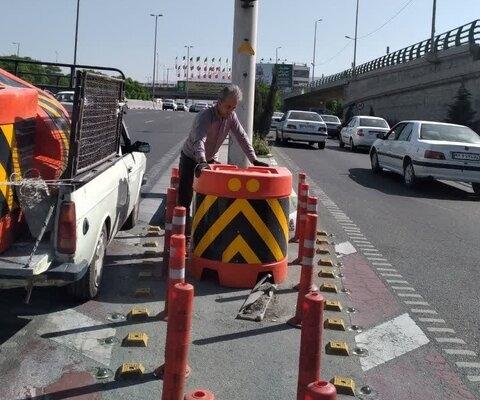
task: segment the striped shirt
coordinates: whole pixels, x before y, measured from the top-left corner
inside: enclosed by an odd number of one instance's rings
[[[235,111],[225,118],[223,118],[219,115],[215,106],[201,111],[196,117],[190,132],[182,147],[182,151],[185,155],[198,163],[206,161],[217,160],[219,149],[229,133],[233,134],[236,140],[248,158],[251,163],[257,159],[253,148],[244,129],[239,121]]]

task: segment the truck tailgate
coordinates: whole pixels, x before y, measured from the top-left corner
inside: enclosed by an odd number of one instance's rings
[[[33,248],[34,244],[33,242],[22,242],[13,244],[7,251],[0,254],[0,276],[25,277],[35,276],[44,272],[48,269],[52,262],[53,257],[50,253],[52,249],[50,242],[41,242],[28,268],[26,266]]]

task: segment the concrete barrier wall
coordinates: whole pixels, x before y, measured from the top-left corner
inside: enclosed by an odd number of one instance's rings
[[[404,119],[423,119],[443,121],[447,116],[448,106],[454,102],[458,89],[463,82],[472,95],[472,106],[477,112],[476,118],[480,119],[480,62],[477,56],[478,48],[466,45],[439,53],[437,63],[426,57],[414,61],[365,74],[350,82],[345,89],[345,103],[355,103],[355,114],[368,114],[371,106],[376,116],[381,116],[393,121],[398,121]]]
[[[127,99],[127,107],[130,109],[142,109],[159,110],[161,109],[159,105],[157,103],[150,101],[141,100]]]

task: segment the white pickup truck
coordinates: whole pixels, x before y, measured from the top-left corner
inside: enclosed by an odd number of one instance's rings
[[[77,299],[88,300],[98,295],[101,282],[106,248],[119,230],[132,228],[137,220],[141,187],[146,169],[146,155],[150,149],[149,144],[144,142],[131,143],[127,128],[122,120],[123,108],[123,82],[119,78],[121,89],[108,92],[108,78],[86,72],[81,76],[77,74],[77,85],[73,110],[70,149],[72,161],[66,185],[57,186],[52,192],[50,226],[42,236],[36,238],[25,234],[11,244],[0,256],[0,289],[22,287],[27,288],[27,301],[34,286],[68,286],[72,295]],[[105,114],[99,104],[102,100],[108,103],[105,108],[111,110],[110,114]],[[101,151],[103,145],[110,146],[109,151]],[[87,75],[95,79],[87,83]],[[105,126],[104,130],[98,131],[99,126]],[[114,97],[108,99],[109,93]]]

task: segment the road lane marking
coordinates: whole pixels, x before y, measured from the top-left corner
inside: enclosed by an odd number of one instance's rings
[[[446,333],[456,333],[454,329],[449,328],[435,327],[427,327],[427,329],[429,332]]]
[[[386,261],[384,262],[388,261],[388,260],[384,258],[372,257],[368,257],[366,258],[372,261]]]
[[[386,262],[372,262],[372,265],[375,266],[394,266],[390,263]]]
[[[459,368],[480,368],[480,362],[466,362],[460,361],[455,363]]]
[[[424,306],[428,306],[431,305],[427,302],[421,301],[415,301],[408,300],[404,301],[405,304],[410,305]]]
[[[420,316],[419,321],[427,323],[440,323],[444,324],[447,322],[443,319],[435,318],[425,318],[421,317]]]
[[[409,310],[414,313],[425,314],[430,314],[434,315],[438,314],[437,311],[428,309],[416,309],[417,308]]]
[[[386,281],[389,283],[404,284],[409,284],[409,282],[404,280],[387,279]]]
[[[144,122],[146,123],[144,124],[148,124],[154,122],[153,120],[149,120]]]
[[[466,345],[466,342],[463,340],[459,338],[452,338],[440,337],[436,337],[435,340],[439,343],[450,343],[461,344]]]
[[[412,291],[412,292],[415,291],[415,288],[411,287],[395,286],[391,286],[392,289],[397,290]]]
[[[400,297],[404,297],[419,298],[423,298],[420,294],[406,293],[398,293],[397,295]]]
[[[400,316],[372,328],[355,336],[355,340],[358,345],[363,346],[368,346],[368,355],[360,358],[360,362],[364,371],[367,371],[373,368],[418,348],[430,342],[428,338],[409,315],[406,313]]]
[[[381,268],[377,268],[375,269],[379,271],[390,272],[395,272],[398,270],[391,268],[387,268],[379,267]]]
[[[480,382],[480,376],[467,375],[467,379],[471,382],[473,383],[477,383]]]
[[[401,274],[387,273],[381,273],[379,274],[385,277],[390,277],[401,278],[402,276]]]

